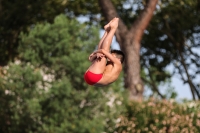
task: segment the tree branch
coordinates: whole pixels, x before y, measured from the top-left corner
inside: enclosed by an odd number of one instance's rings
[[[118,30],[117,28],[116,34],[118,34],[118,38],[119,40],[119,41],[123,38],[120,38],[122,36],[120,35],[119,34],[126,34],[128,31],[126,26],[123,22],[121,18],[119,17],[117,12],[112,2],[110,1],[112,0],[99,0],[99,4],[101,9],[101,13],[102,11],[104,18],[105,16],[106,21],[108,22],[115,17],[118,17],[119,19]]]
[[[165,98],[160,92],[156,84],[154,82],[156,81],[153,81],[151,76],[149,74],[150,78],[151,81],[149,81],[144,78],[141,79],[152,87],[152,91],[155,91],[162,99],[166,99]]]
[[[118,17],[118,15],[115,8],[110,0],[99,0],[99,4],[102,12],[106,20],[109,21],[113,18],[116,17]]]
[[[159,0],[148,0],[146,7],[144,9],[136,20],[136,22],[135,20],[131,28],[131,32],[134,33],[134,35],[133,33],[135,39],[139,41],[141,40],[144,33],[144,31],[148,25],[153,15],[153,13],[156,7],[156,5],[158,1]]]

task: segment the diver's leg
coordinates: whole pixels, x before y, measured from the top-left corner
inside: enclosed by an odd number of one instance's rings
[[[107,33],[105,33],[106,35],[101,38],[103,38],[102,40],[100,49],[104,49],[108,51],[110,51],[110,47],[112,42],[113,37],[118,26],[118,20],[119,20],[118,18],[114,18],[111,23],[108,23],[110,24],[106,27],[108,29],[106,30],[105,30]],[[101,57],[103,58],[96,58],[93,62],[91,66],[90,66],[88,70],[89,70],[94,73],[99,74],[104,72],[105,70],[106,65],[107,61],[106,57]],[[107,31],[109,28],[109,31],[107,32]]]
[[[114,35],[117,29],[118,25],[119,18],[118,20],[118,18],[114,18],[110,24],[109,25],[109,31],[105,37],[102,43],[100,48],[103,49],[107,50],[105,51],[110,51],[110,49]]]

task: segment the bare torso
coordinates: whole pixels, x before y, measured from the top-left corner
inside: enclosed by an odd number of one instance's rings
[[[94,85],[97,86],[102,86],[110,84],[115,81],[116,81],[119,76],[122,69],[122,67],[121,63],[119,64],[115,64],[111,62],[108,62],[106,66],[105,70],[103,74],[103,76],[100,81],[99,80],[97,84]]]

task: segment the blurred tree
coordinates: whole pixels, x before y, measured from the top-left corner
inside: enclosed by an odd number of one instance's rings
[[[135,1],[123,0],[119,1],[115,0],[98,0],[99,4],[95,1],[92,0],[88,1],[82,0],[78,0],[75,2],[73,1],[68,3],[67,9],[70,16],[79,16],[84,15],[90,18],[90,22],[99,21],[103,24],[107,21],[108,23],[112,18],[116,17],[120,17],[119,27],[116,33],[116,37],[121,49],[125,52],[126,56],[124,71],[125,86],[130,92],[130,99],[135,99],[140,100],[143,96],[143,83],[140,76],[140,43],[143,33],[149,22],[152,16],[158,0],[144,1]],[[102,15],[98,20],[100,11]]]
[[[42,113],[41,111],[40,100],[42,100],[43,96],[45,90],[40,88],[40,86],[38,86],[38,83],[44,83],[42,76],[40,73],[39,69],[37,69],[29,63],[25,64],[22,65],[18,60],[16,63],[10,63],[9,66],[5,67],[1,69],[0,84],[0,118],[1,116],[0,125],[0,132],[3,133],[23,133],[31,131],[36,131],[37,129],[41,124],[40,120],[41,118],[40,114]]]
[[[125,88],[128,88],[130,91],[130,99],[141,100],[143,96],[143,90],[144,92],[143,83],[141,79],[140,72],[140,45],[143,34],[150,20],[151,19],[157,3],[157,0],[151,0],[144,2],[144,6],[141,6],[143,9],[139,8],[138,10],[139,12],[135,18],[134,19],[134,20],[129,21],[125,21],[127,25],[126,26],[123,20],[125,19],[122,19],[124,16],[119,13],[118,12],[117,7],[115,8],[113,4],[110,0],[99,0],[99,5],[101,9],[103,15],[106,19],[108,21],[115,17],[119,17],[123,16],[120,18],[118,29],[116,32],[116,38],[119,44],[121,49],[125,54],[126,55],[125,62],[124,72],[125,76]],[[128,9],[130,11],[125,13],[129,14],[133,11],[133,7],[128,5]],[[141,3],[139,3],[139,7]]]
[[[0,53],[1,65],[5,65],[8,59],[13,59],[17,53],[16,49],[18,45],[18,36],[19,32],[23,30],[26,31],[28,26],[30,28],[34,27],[34,23],[41,21],[47,21],[52,22],[55,15],[61,12],[65,12],[67,16],[72,18],[82,16],[84,15],[88,17],[90,21],[90,24],[95,24],[91,22],[102,22],[102,25],[105,24],[105,21],[109,21],[113,16],[119,16],[123,21],[117,33],[117,39],[123,51],[128,50],[132,50],[135,48],[130,48],[126,45],[124,40],[128,40],[121,36],[130,35],[125,32],[123,24],[124,23],[130,30],[132,26],[138,28],[134,28],[134,36],[138,37],[137,30],[135,29],[140,29],[138,24],[144,26],[142,30],[138,30],[139,32],[145,29],[145,25],[141,23],[138,23],[140,19],[147,10],[149,6],[152,1],[143,1],[135,0],[137,1],[123,0],[119,1],[117,0],[113,0],[107,1],[99,0],[99,5],[97,1],[91,0],[87,1],[83,0],[70,1],[62,0],[57,1],[48,1],[43,3],[42,1],[37,1],[33,3],[29,1],[23,2],[17,2],[13,3],[6,1],[0,1],[0,9],[1,23],[0,33],[1,43],[1,51]],[[142,41],[141,51],[142,59],[142,67],[149,71],[149,78],[155,76],[154,80],[150,81],[142,78],[147,83],[151,85],[154,90],[162,95],[159,91],[159,88],[155,86],[157,83],[165,81],[171,76],[167,73],[165,69],[168,64],[174,59],[171,58],[178,58],[177,54],[172,51],[178,48],[174,46],[172,50],[168,48],[169,46],[164,45],[157,47],[157,45],[146,46],[145,42],[151,42],[153,38],[160,37],[162,38],[166,36],[159,36],[162,34],[152,31],[150,32],[146,30],[145,32],[149,37],[148,41]],[[182,20],[181,24],[187,20],[183,17],[179,18],[181,15],[177,16],[174,14],[182,14],[192,12],[194,13],[187,15],[193,20],[193,19],[199,10],[199,1],[192,1],[187,0],[183,1],[163,1],[159,1],[158,12],[155,12],[156,15],[167,22],[169,21],[173,21],[176,23],[171,23],[172,27],[175,24],[179,24],[179,20]],[[139,76],[135,76],[140,74],[140,65],[134,66],[125,64],[125,86],[130,89],[130,85],[132,88],[137,87],[141,88],[141,84],[133,85],[134,81],[141,81]],[[195,74],[190,74],[190,72],[186,72],[186,76],[182,74],[182,78],[184,82],[189,84],[193,93],[193,97],[199,97],[199,87],[198,83],[194,83],[193,76]],[[191,61],[196,63],[183,63],[183,58],[180,63],[185,67],[176,70],[182,72],[182,70],[186,71],[187,67],[187,64],[199,64],[195,59],[191,59]],[[127,58],[131,60],[126,62],[139,62],[140,58],[130,58],[134,56],[129,54],[128,53],[133,54],[138,52],[126,52],[127,54]],[[158,25],[157,29],[166,23],[156,19],[158,17],[154,17],[152,24]],[[133,89],[131,93],[134,95],[138,95],[138,97],[141,97],[143,91],[137,91],[137,89]],[[191,34],[199,31],[198,27],[196,27],[195,30],[188,30]],[[198,19],[191,21],[189,25],[194,24],[194,28],[198,20]],[[172,15],[169,20],[168,10],[171,10]],[[163,49],[168,49],[167,55],[163,53]],[[157,52],[156,57],[150,54]],[[102,12],[103,16],[99,17],[100,11]],[[176,25],[171,29],[181,27]],[[185,11],[179,11],[181,7]],[[197,74],[199,71],[197,68],[195,71]],[[199,34],[195,34],[193,38],[197,36]],[[151,68],[149,64],[154,64]],[[120,43],[120,37],[122,42],[124,44]],[[159,54],[157,51],[161,52],[162,54]],[[181,56],[179,56],[179,60],[181,60]],[[193,53],[198,58],[197,54]],[[149,17],[152,15],[146,15]],[[149,23],[146,20],[145,23]],[[129,42],[135,42],[130,40]],[[131,45],[132,47],[137,45]],[[134,63],[135,65],[140,63]],[[22,11],[26,11],[25,13]],[[152,43],[156,44],[155,42]],[[155,84],[153,83],[158,82]]]
[[[120,116],[120,121],[117,123],[115,132],[123,133],[135,133],[140,132],[145,133],[149,132],[156,133],[167,133],[171,132],[174,133],[189,132],[193,132],[197,133],[200,132],[200,123],[199,116],[200,102],[193,101],[189,102],[181,103],[181,104],[176,102],[171,99],[172,100],[163,100],[151,98],[147,101],[141,102],[134,102],[127,104],[126,108],[126,112],[124,113],[125,114]]]
[[[154,12],[156,16],[154,17],[149,29],[145,31],[145,36],[141,46],[141,54],[142,58],[141,63],[143,68],[147,70],[148,79],[142,78],[146,84],[150,85],[153,91],[157,93],[163,98],[163,94],[161,94],[158,86],[161,82],[167,82],[171,76],[169,72],[166,71],[166,67],[173,62],[176,64],[176,69],[174,73],[179,73],[184,83],[188,83],[191,89],[192,95],[195,100],[195,96],[199,99],[199,85],[195,79],[197,77],[195,73],[199,74],[199,64],[198,60],[199,56],[195,50],[193,49],[198,47],[198,38],[199,26],[198,28],[199,17],[197,16],[199,11],[199,0],[192,1],[188,0],[181,1],[177,0],[170,1],[164,0],[159,2],[156,13]],[[122,19],[124,24],[130,29],[135,26],[140,29],[136,23],[143,17],[141,12],[144,8],[144,12],[148,9],[148,5],[144,6],[147,1],[134,1],[124,0],[118,1],[112,0],[109,1],[99,0],[99,6],[93,1],[88,1],[78,0],[77,3],[79,2],[83,4],[82,7],[84,8],[79,8],[80,5],[73,3],[75,2],[67,3],[74,6],[69,6],[68,10],[75,13],[73,15],[77,16],[84,15],[89,16],[90,20],[94,20],[99,21],[95,15],[99,13],[98,10],[93,10],[92,5],[96,9],[100,8],[103,15],[101,19],[104,25],[105,21],[109,21],[113,17],[118,16]],[[125,66],[125,82],[126,87],[131,86],[134,80],[141,81],[135,75],[138,75],[139,69],[136,70],[137,66],[131,67],[126,66],[134,66],[129,64]],[[117,39],[123,51],[126,51],[122,48],[124,47],[131,51],[135,48],[127,47],[124,42],[129,39],[121,39],[123,46],[120,42],[120,37],[127,35],[126,31],[122,33],[127,28],[121,27],[123,28],[119,28]],[[189,49],[184,52],[183,48],[185,42],[190,45],[188,45],[184,49]],[[129,53],[135,53],[133,52],[126,52],[128,57],[138,57],[129,55]],[[190,68],[194,68],[194,66],[197,66],[193,72],[189,72]],[[134,35],[138,37],[136,30],[134,28]],[[133,76],[129,73],[138,73]],[[73,10],[75,9],[82,9],[80,10]],[[185,59],[189,57],[192,59]],[[120,32],[123,34],[118,35]],[[141,96],[142,93],[138,94]],[[190,21],[185,21],[189,19]],[[134,42],[133,40],[129,42]],[[133,88],[133,93],[135,90]],[[140,24],[144,26],[143,24],[139,23]],[[112,1],[112,5],[110,2]],[[77,8],[70,8],[75,7]],[[136,22],[133,24],[131,23]],[[128,83],[126,82],[131,81]]]
[[[23,33],[21,35],[21,40],[22,42],[19,48],[19,53],[20,51],[19,58],[24,61],[30,62],[35,66],[40,67],[44,67],[46,73],[54,75],[54,79],[57,80],[63,77],[68,77],[73,84],[75,89],[83,89],[87,87],[83,85],[83,79],[82,79],[84,72],[88,66],[87,59],[88,54],[93,51],[98,43],[99,39],[98,27],[94,28],[95,27],[88,27],[85,25],[80,25],[77,21],[73,19],[70,21],[66,19],[66,16],[62,15],[56,18],[54,24],[45,23],[45,25],[39,24],[31,30],[31,32],[27,35]]]
[[[0,66],[4,66],[5,65],[17,55],[18,41],[19,40],[18,36],[21,31],[26,31],[31,27],[29,26],[34,26],[35,23],[43,21],[52,22],[55,16],[61,13],[64,13],[64,10],[66,3],[64,0],[51,0],[43,1],[45,0],[36,1],[26,0],[22,1],[18,1],[12,0],[6,1],[0,0],[0,52]]]
[[[0,117],[2,118],[0,121],[0,131],[3,133],[23,133],[30,132],[35,133],[40,132],[45,133],[54,132],[58,133],[69,132],[90,133],[95,132],[102,132],[106,130],[114,130],[115,120],[123,108],[118,108],[118,105],[121,105],[121,98],[120,93],[113,93],[118,89],[113,87],[117,85],[119,92],[122,86],[120,80],[112,85],[102,89],[94,88],[85,84],[83,81],[83,74],[89,65],[88,56],[94,49],[99,40],[99,31],[98,27],[89,27],[83,24],[79,24],[75,19],[67,19],[65,15],[61,15],[56,17],[53,24],[48,23],[42,24],[37,24],[28,34],[24,33],[21,34],[21,41],[19,47],[20,54],[18,59],[1,69],[0,82],[0,99],[1,103],[0,108]]]
[[[147,69],[153,66],[157,68],[157,70],[151,71],[151,76],[156,75],[156,81],[161,81],[170,75],[165,72],[166,68],[170,63],[174,63],[174,74],[179,74],[183,82],[189,85],[194,100],[196,99],[200,99],[200,90],[198,80],[198,75],[200,72],[199,51],[200,45],[199,40],[200,36],[199,34],[200,28],[199,21],[200,23],[200,18],[198,14],[199,12],[197,5],[198,1],[196,0],[195,1],[185,0],[181,1],[177,0],[171,1],[163,1],[159,3],[159,9],[158,13],[154,16],[147,30],[142,43],[143,48],[141,52],[142,54],[142,65]],[[152,79],[152,83],[156,83]]]
[[[6,1],[0,0],[0,20],[1,18],[0,25],[0,66],[2,66],[6,65],[9,61],[13,61],[16,56],[18,55],[18,51],[17,51],[19,39],[18,36],[21,31],[25,32],[29,30],[37,23],[40,22],[53,22],[53,20],[55,16],[60,14],[61,13],[66,13],[67,16],[72,18],[81,13],[82,14],[86,14],[86,11],[92,16],[93,13],[99,13],[99,9],[98,4],[96,1],[92,0],[88,2],[84,0],[75,1],[69,0],[47,0],[33,1],[29,0],[21,1],[16,1],[12,0]],[[115,3],[119,3],[121,2],[117,2]],[[84,7],[86,8],[81,8]]]
[[[139,34],[142,33],[141,36],[151,17],[153,12],[153,8],[150,7],[155,7],[156,0],[147,2],[145,9],[137,19],[131,29],[129,33],[134,33],[132,32],[134,29],[135,34],[133,38],[134,45],[127,45],[129,39],[125,39],[125,33],[127,28],[122,23],[122,19],[128,23],[127,19],[123,19],[128,16],[123,14],[131,14],[133,7],[129,9],[124,9],[124,2],[131,3],[130,1],[123,0],[119,1],[117,0],[107,1],[99,1],[100,4],[93,0],[87,1],[83,0],[71,1],[62,0],[54,1],[49,0],[47,1],[42,1],[34,2],[34,3],[30,1],[20,2],[0,1],[1,9],[0,18],[2,18],[0,31],[1,45],[1,53],[0,57],[1,61],[1,66],[6,64],[9,60],[13,59],[18,54],[16,50],[18,46],[18,36],[20,31],[26,31],[30,26],[34,27],[34,24],[41,21],[46,21],[51,22],[55,15],[65,11],[68,17],[74,17],[84,15],[88,16],[90,18],[91,22],[95,21],[99,14],[100,10],[103,12],[105,20],[108,21],[114,17],[118,16],[122,16],[120,27],[117,33],[117,39],[120,45],[122,50],[127,53],[127,61],[125,67],[125,87],[130,89],[132,98],[141,98],[143,90],[143,85],[139,75],[140,71],[139,59],[139,54],[138,49],[135,45],[136,41],[139,45],[140,39]],[[132,24],[131,24],[135,18],[131,16],[131,23],[128,24],[129,28]],[[123,41],[123,45],[119,40],[126,40],[128,41]],[[144,19],[138,23],[138,21],[142,18]],[[132,65],[136,65],[133,67],[127,67]],[[138,57],[131,59],[132,56]],[[142,3],[137,1],[139,5]],[[115,10],[114,6],[115,6],[118,11]],[[131,52],[127,50],[134,50]],[[129,63],[134,61],[135,63]],[[143,22],[143,24],[139,23]]]
[[[16,55],[18,51],[16,51],[18,44],[18,35],[20,31],[26,31],[27,27],[34,26],[34,23],[41,21],[50,21],[51,23],[53,17],[57,14],[64,11],[64,7],[67,16],[72,18],[78,16],[85,15],[89,17],[92,22],[97,21],[98,15],[101,9],[105,19],[103,22],[108,21],[114,17],[118,16],[122,17],[117,34],[117,39],[119,43],[122,50],[127,54],[126,58],[125,67],[125,87],[130,89],[131,98],[141,99],[143,91],[143,86],[142,81],[140,78],[139,52],[140,48],[139,47],[140,41],[143,31],[146,27],[151,17],[156,4],[157,0],[147,2],[144,10],[138,18],[131,16],[131,21],[127,21],[126,17],[128,16],[123,14],[131,14],[133,7],[128,9],[124,9],[124,2],[131,3],[130,1],[123,0],[119,1],[115,0],[109,1],[104,1],[102,0],[98,2],[93,0],[87,1],[83,0],[73,1],[67,1],[63,0],[57,1],[52,1],[50,0],[46,2],[35,2],[33,3],[29,1],[12,3],[10,2],[1,2],[1,11],[0,18],[5,18],[1,25],[2,27],[0,32],[2,37],[1,41],[2,45],[2,53],[2,58],[1,65],[5,65],[9,59],[13,59]],[[128,30],[126,26],[122,22],[122,18],[127,23],[129,28],[132,26],[132,29],[129,31],[130,35],[126,34]],[[140,2],[136,2],[142,7]],[[137,19],[133,25],[131,23]],[[134,44],[128,44],[128,42],[132,42]],[[118,11],[115,10],[114,6],[115,6]],[[134,56],[138,58],[130,58]],[[133,65],[135,67],[128,67]],[[23,8],[17,8],[21,6]],[[127,41],[131,39],[133,41]],[[134,30],[134,35],[132,34]],[[26,14],[23,12],[26,11]],[[141,7],[138,11],[140,11]]]

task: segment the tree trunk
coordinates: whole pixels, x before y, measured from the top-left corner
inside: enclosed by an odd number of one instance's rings
[[[112,18],[117,17],[120,19],[118,28],[116,32],[116,38],[119,44],[121,49],[125,54],[125,62],[124,71],[125,77],[124,75],[125,81],[125,88],[129,89],[130,93],[130,100],[142,100],[143,96],[144,87],[140,75],[140,42],[146,28],[149,23],[149,22],[152,17],[158,0],[148,0],[148,1],[144,9],[138,17],[133,23],[130,29],[129,30],[120,18],[118,14],[111,1],[109,0],[99,0],[99,4],[103,15],[107,21],[110,21]]]

